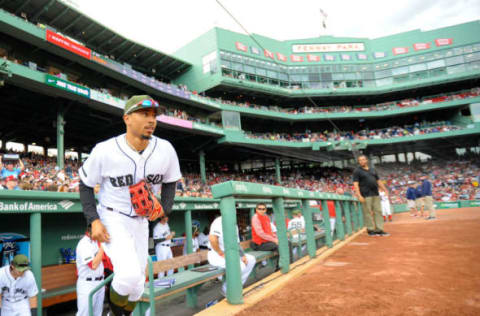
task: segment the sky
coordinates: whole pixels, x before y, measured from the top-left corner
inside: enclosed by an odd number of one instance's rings
[[[229,14],[220,6],[219,1],[240,22],[247,31],[279,40],[312,38],[326,35],[365,38],[376,38],[417,29],[429,30],[480,19],[480,0],[474,0],[336,0],[332,1],[316,0],[179,0],[61,0],[129,39],[163,52],[171,54],[192,40],[216,26],[241,33],[245,33]],[[322,19],[320,9],[327,14],[326,29],[321,28]]]

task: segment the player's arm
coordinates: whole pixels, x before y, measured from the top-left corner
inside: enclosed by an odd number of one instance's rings
[[[91,261],[86,264],[93,270],[97,269],[100,264],[101,262],[102,264],[102,260],[104,252],[103,248],[100,245],[99,250],[95,256]]]
[[[167,216],[171,213],[174,202],[175,195],[176,189],[176,182],[177,184],[176,180],[175,182],[166,183],[162,183],[161,194],[161,204],[164,212]]]
[[[37,314],[37,305],[38,299],[37,301],[37,296],[34,296],[29,298],[29,302],[32,316],[36,316]]]
[[[92,224],[92,239],[101,242],[108,242],[110,237],[106,229],[101,222],[98,214],[96,208],[96,204],[94,192],[94,189],[84,184],[82,180],[80,180],[79,188],[80,194],[80,199],[82,206],[83,212],[88,224]]]
[[[21,172],[22,171],[24,171],[25,167],[20,157],[18,160],[19,162]]]
[[[0,155],[0,172],[3,168],[2,155]],[[1,295],[0,297],[1,299]],[[1,304],[0,306],[1,308]]]
[[[363,196],[361,194],[359,187],[359,182],[355,181],[354,184],[354,188],[355,194],[359,200],[359,201],[363,203],[364,201],[365,203],[365,200]]]
[[[224,257],[224,252],[220,249],[219,245],[219,241],[218,240],[219,236],[212,234],[209,235],[209,240],[213,250],[219,254],[220,256]]]
[[[380,188],[384,191],[386,196],[389,197],[389,193],[384,184],[383,181],[379,180],[377,180],[377,183]]]

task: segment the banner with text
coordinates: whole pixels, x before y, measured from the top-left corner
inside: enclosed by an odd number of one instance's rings
[[[71,40],[52,31],[48,29],[46,31],[46,40],[56,45],[76,54],[83,57],[87,59],[91,59],[91,50],[88,48]]]
[[[292,45],[292,52],[295,53],[323,52],[335,52],[356,51],[364,51],[365,47],[364,43],[344,43],[324,44],[318,43],[320,44],[296,44]]]
[[[90,98],[90,89],[68,81],[61,79],[51,75],[47,74],[46,77],[46,84],[78,95],[88,98]]]

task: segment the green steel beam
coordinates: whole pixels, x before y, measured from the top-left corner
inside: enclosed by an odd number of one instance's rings
[[[87,40],[86,42],[88,43],[92,43],[96,38],[100,36],[105,32],[108,30],[105,28],[103,29],[97,33],[92,37]]]
[[[232,196],[222,198],[220,202],[220,207],[221,211],[224,245],[224,254],[226,262],[227,300],[230,304],[243,304],[242,285],[240,263],[239,248],[237,232],[236,210],[235,205],[235,200]]]
[[[289,242],[287,238],[287,233],[285,225],[282,223],[285,223],[284,208],[284,199],[281,197],[273,198],[273,209],[277,226],[278,249],[279,253],[279,268],[280,266],[283,274],[288,273],[289,269],[290,261]]]
[[[109,37],[111,38],[107,40],[102,43],[102,44],[96,47],[99,49],[100,49],[104,46],[111,43],[111,41],[115,39],[115,38],[119,36],[116,34],[115,34],[111,37]]]
[[[65,9],[53,19],[47,24],[52,25],[70,10],[69,7],[65,7]]]
[[[24,0],[21,6],[16,9],[14,13],[15,13],[16,16],[28,3],[30,3],[31,0]]]
[[[87,27],[82,30],[81,30],[75,34],[75,37],[79,37],[82,33],[87,33],[92,27],[96,25],[96,23],[95,22],[91,22]]]
[[[152,54],[141,62],[141,66],[142,65],[148,65],[148,61],[156,56],[160,56],[156,53],[152,53]],[[149,66],[145,66],[147,67]]]
[[[62,32],[65,32],[73,26],[82,18],[83,18],[83,15],[79,15],[64,28],[63,27]]]
[[[200,172],[201,176],[201,180],[203,184],[206,184],[207,181],[206,176],[205,157],[205,153],[202,149],[199,153]]]
[[[311,258],[315,258],[316,254],[316,244],[314,235],[314,231],[312,215],[312,211],[309,204],[309,200],[302,200],[302,213],[304,217],[305,221],[305,229],[307,240],[307,250],[310,257]]]
[[[119,55],[115,57],[117,58],[115,59],[119,60],[124,56],[130,52],[136,45],[136,43],[131,43],[133,44]]]
[[[347,235],[351,235],[352,233],[352,220],[350,208],[350,202],[348,201],[344,201],[340,203],[343,203],[344,210],[346,223],[346,231]]]
[[[343,221],[343,216],[342,208],[340,202],[341,201],[335,201],[336,222],[336,229],[337,233],[336,235],[337,239],[342,240],[346,239],[345,238],[345,233]]]
[[[326,244],[330,249],[333,245],[332,236],[332,233],[330,225],[330,218],[328,208],[327,200],[323,200],[321,201],[322,207],[322,215],[324,224],[325,236],[325,240]]]
[[[64,121],[64,113],[60,108],[57,112],[57,120],[56,124],[57,128],[57,166],[61,169],[65,168],[64,167],[64,136],[65,132],[64,127],[65,122]]]
[[[50,0],[50,2],[43,6],[41,10],[37,10],[39,11],[33,16],[32,17],[32,21],[37,21],[37,19],[44,13],[42,12],[48,11],[48,10],[55,1],[56,0]]]
[[[42,244],[41,217],[41,213],[31,213],[30,216],[30,231],[31,253],[31,259],[32,271],[34,275],[36,282],[39,291],[37,295],[37,316],[42,316],[42,274],[41,270],[42,266]]]
[[[281,177],[280,162],[279,158],[275,158],[275,167],[276,179],[277,183],[281,185],[282,184]]]
[[[123,41],[117,46],[112,49],[107,53],[110,54],[111,54],[124,46],[130,42],[126,40]]]

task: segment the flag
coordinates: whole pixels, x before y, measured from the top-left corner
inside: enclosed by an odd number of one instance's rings
[[[282,54],[277,52],[276,55],[277,53],[277,59],[281,61],[285,62],[287,61],[287,57],[286,56]]]
[[[267,57],[273,59],[274,59],[274,53],[266,49],[264,49],[264,53],[265,57]]]
[[[290,58],[292,62],[303,62],[304,60],[303,56],[295,55],[290,55]]]
[[[244,44],[240,42],[236,42],[235,45],[237,50],[244,51],[242,52],[247,52],[247,46]]]

